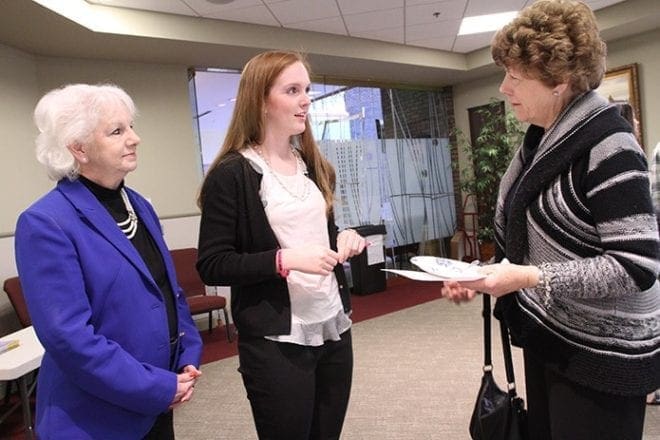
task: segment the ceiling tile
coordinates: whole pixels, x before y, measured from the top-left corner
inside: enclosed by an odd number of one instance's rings
[[[287,28],[305,30],[317,32],[327,33],[341,35],[347,35],[347,32],[341,17],[332,17],[323,19],[307,21],[308,22],[300,22],[286,26]]]
[[[378,0],[377,2],[373,0],[337,0],[342,14],[353,14],[387,9],[400,8],[404,7],[404,0]]]
[[[471,52],[475,50],[490,46],[492,38],[496,32],[488,32],[486,33],[475,34],[467,35],[457,36],[453,47],[451,50],[454,52],[462,53],[466,53]]]
[[[447,0],[406,0],[406,7],[428,4],[435,4],[442,3]],[[460,0],[464,3],[463,4],[467,3],[468,0]]]
[[[381,10],[368,13],[355,14],[349,15],[344,15],[344,19],[350,35],[353,35],[358,32],[382,29],[403,26],[403,8]]]
[[[514,11],[522,9],[525,6],[526,0],[499,0],[495,1],[491,0],[471,0],[467,3],[467,7],[465,11],[465,16],[477,16],[489,14]]]
[[[465,6],[465,0],[452,0],[450,1],[436,2],[412,6],[406,6],[406,25],[412,25],[437,22],[453,19],[461,19]],[[434,13],[441,13],[438,17],[434,17]]]
[[[413,41],[408,41],[407,44],[412,46],[416,46],[428,48],[441,50],[450,51],[454,43],[455,37],[453,36],[446,37],[442,37],[422,39]]]
[[[369,30],[359,30],[354,33],[351,33],[351,36],[395,43],[404,44],[404,36],[403,27],[395,27],[393,28],[389,28]]]
[[[595,10],[610,6],[624,1],[626,0],[586,0],[585,3],[587,3],[591,8]]]
[[[310,21],[313,20],[341,16],[335,2],[328,0],[285,0],[285,1],[269,4],[268,6],[273,13],[281,23],[285,25],[293,23]]]
[[[179,0],[85,0],[91,4],[134,9],[163,12],[182,15],[197,16],[196,12],[189,7],[183,2]]]
[[[411,26],[406,26],[406,42],[431,38],[445,37],[450,36],[455,37],[460,26],[461,19],[456,19],[454,20],[450,20]]]
[[[246,8],[225,10],[206,14],[205,17],[217,19],[250,23],[281,27],[281,23],[276,20],[268,9],[263,5],[259,6],[247,7]]]
[[[212,4],[207,0],[85,0],[95,4],[226,20],[326,33],[378,40],[453,51],[464,53],[489,46],[492,33],[456,37],[462,16],[480,15],[521,9],[536,0],[235,0],[225,5]],[[596,10],[627,0],[583,0]],[[441,13],[439,17],[432,16],[437,12]]]
[[[211,14],[216,14],[220,12],[236,9],[239,9],[256,6],[263,6],[262,0],[234,0],[230,3],[226,4],[213,4],[206,0],[181,0],[182,4],[184,2],[201,15],[207,17]]]

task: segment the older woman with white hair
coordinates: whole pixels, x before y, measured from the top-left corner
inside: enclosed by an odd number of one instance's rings
[[[39,438],[96,439],[174,438],[172,409],[191,398],[199,371],[202,344],[176,277],[157,216],[150,204],[136,192],[124,186],[124,176],[137,168],[137,146],[141,140],[132,127],[136,110],[132,99],[118,86],[75,84],[50,91],[37,104],[34,115],[39,132],[37,139],[37,159],[46,167],[49,177],[57,182],[55,187],[21,214],[17,223],[15,241],[18,272],[34,328],[45,349],[37,391],[36,430]]]

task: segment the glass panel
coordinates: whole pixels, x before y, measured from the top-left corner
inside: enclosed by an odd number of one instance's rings
[[[447,100],[447,92],[441,91],[403,90],[313,83],[311,87],[310,125],[322,151],[335,168],[337,176],[335,215],[340,228],[370,224],[385,224],[387,229],[386,246],[396,248],[420,243],[420,253],[428,241],[452,236],[456,229],[456,214],[448,129],[449,119],[443,103]],[[222,144],[233,110],[240,73],[235,71],[210,72],[198,71],[194,77],[197,103],[195,118],[199,125],[201,150],[204,172],[213,160]]]

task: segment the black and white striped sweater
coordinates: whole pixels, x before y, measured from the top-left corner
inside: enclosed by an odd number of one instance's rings
[[[501,183],[495,222],[498,260],[506,256],[512,263],[537,265],[542,268],[551,289],[529,288],[499,299],[496,308],[497,317],[506,319],[515,342],[572,380],[598,390],[623,395],[642,395],[660,387],[660,286],[657,282],[659,250],[658,228],[650,195],[646,160],[629,127],[606,101],[593,91],[579,97],[568,106],[548,132],[532,124]],[[536,153],[528,167],[523,164],[522,151],[537,146]]]

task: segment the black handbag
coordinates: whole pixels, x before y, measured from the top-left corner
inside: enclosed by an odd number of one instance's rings
[[[516,394],[515,381],[508,328],[504,322],[500,320],[500,326],[508,391],[504,391],[497,386],[492,373],[491,344],[491,316],[490,295],[482,293],[483,301],[484,335],[484,360],[483,375],[475,406],[470,421],[469,430],[472,440],[528,440],[528,434],[526,420],[526,412],[523,399]]]

